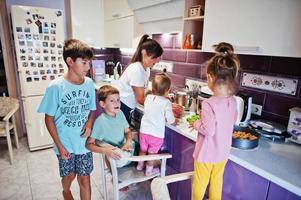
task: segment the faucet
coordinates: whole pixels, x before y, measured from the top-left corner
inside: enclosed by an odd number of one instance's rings
[[[121,75],[123,71],[123,68],[121,63],[119,62],[117,62],[115,66],[116,69],[119,75]],[[119,66],[119,70],[118,68]]]

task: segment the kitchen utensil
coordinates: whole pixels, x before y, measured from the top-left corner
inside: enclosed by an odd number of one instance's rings
[[[252,149],[258,146],[258,142],[259,140],[260,134],[259,134],[254,130],[247,127],[235,126],[234,129],[234,131],[239,131],[251,134],[257,137],[257,138],[253,140],[245,139],[236,138],[232,137],[232,147],[235,147],[241,149]]]
[[[177,93],[176,91],[175,98],[175,102],[180,105],[184,107],[185,110],[189,110],[190,105],[191,103],[191,99],[189,94],[187,93],[189,92],[179,91]]]
[[[257,119],[259,120],[251,120],[249,123],[252,127],[259,130],[264,130],[262,131],[278,134],[283,134],[286,130],[285,126],[278,123],[262,119]]]

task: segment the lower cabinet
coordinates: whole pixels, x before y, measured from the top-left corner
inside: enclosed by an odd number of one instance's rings
[[[301,197],[296,195],[296,194],[290,192],[274,183],[270,183],[269,191],[268,193],[267,200],[301,200]]]
[[[275,184],[245,168],[229,160],[226,166],[224,176],[222,198],[224,200],[301,200],[301,197],[298,196]],[[195,142],[168,128],[166,128],[164,150],[172,154],[173,157],[167,161],[167,175],[175,174],[184,172],[193,171],[193,159],[192,155],[194,150]],[[172,200],[185,200],[191,199],[191,190],[192,180],[170,183],[168,186],[170,195]]]

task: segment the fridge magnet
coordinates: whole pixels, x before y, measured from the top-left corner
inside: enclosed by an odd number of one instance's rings
[[[28,67],[28,63],[26,62],[22,62],[22,66],[24,67]]]
[[[26,56],[20,56],[20,60],[23,61],[27,60],[26,59]]]
[[[27,45],[28,47],[32,47],[33,46],[33,42],[31,41],[27,41]]]
[[[52,73],[50,69],[49,68],[46,72],[46,74],[51,74]]]
[[[56,57],[55,56],[51,56],[51,61],[56,61]]]
[[[35,40],[39,40],[39,35],[37,34],[33,34],[33,39]]]
[[[44,27],[48,27],[48,22],[44,22]]]
[[[25,13],[28,15],[30,15],[30,12],[28,11]]]
[[[54,42],[50,42],[50,47],[54,48],[55,47],[55,43]]]
[[[22,27],[16,27],[16,31],[19,32],[23,32]]]
[[[36,22],[35,20],[35,24],[39,27],[40,27],[42,26],[42,22],[39,20],[37,20]]]
[[[50,50],[51,54],[56,54],[56,51],[53,49]]]
[[[48,35],[44,35],[44,39],[45,41],[49,41],[49,36]]]
[[[40,75],[37,73],[39,72],[35,70],[34,72],[33,70],[33,75]]]
[[[38,14],[33,14],[32,16],[33,20],[38,20]]]
[[[18,37],[19,40],[23,40],[24,38],[24,34],[20,33],[19,32]]]
[[[41,68],[43,67],[43,63],[38,63],[38,67]]]
[[[32,77],[26,77],[26,81],[28,82],[32,82]]]
[[[63,64],[60,63],[59,66],[59,68],[63,68]]]
[[[64,73],[64,69],[59,69],[59,71],[62,75]]]
[[[51,36],[51,41],[56,41],[56,37],[55,36]]]
[[[25,27],[24,30],[25,31],[23,32],[30,33],[30,28],[29,27]]]
[[[43,42],[43,47],[48,47],[48,42]]]
[[[26,18],[26,23],[29,24],[33,23],[32,22],[32,21],[29,17],[27,20]]]
[[[44,75],[45,74],[45,70],[40,70],[40,75]]]
[[[62,50],[58,50],[58,54],[60,55],[64,53],[63,52]]]
[[[43,49],[43,53],[46,54],[48,54],[48,52],[49,54],[48,49]]]
[[[39,81],[39,77],[34,77],[34,81]]]
[[[51,34],[56,34],[56,30],[53,29],[51,30],[50,31]]]
[[[53,76],[52,74],[50,77],[50,80],[54,80],[55,78],[54,74]]]
[[[23,41],[19,41],[19,46],[24,46],[25,45],[25,41],[21,40]]]
[[[56,13],[57,18],[58,17],[62,16],[62,11],[58,10]]]
[[[27,75],[31,75],[31,71],[30,70],[26,70],[25,73]]]
[[[45,17],[41,15],[38,15],[38,19],[42,19],[42,21]]]
[[[38,61],[40,61],[41,57],[38,55],[39,56],[35,56],[35,60]]]
[[[57,47],[58,48],[62,48],[62,44],[58,44]]]
[[[43,80],[47,80],[47,76],[45,75],[40,78]]]
[[[29,48],[27,49],[29,54],[33,53],[33,48]]]
[[[56,64],[51,64],[52,69],[53,68],[56,68]]]
[[[45,34],[49,34],[49,29],[47,28],[43,28],[43,33]]]
[[[28,59],[29,61],[33,60],[33,56],[32,55],[28,55]]]
[[[43,34],[39,34],[39,40],[41,40],[42,42],[43,38]],[[38,32],[41,33],[43,32]]]
[[[56,23],[51,23],[51,28],[56,28]]]
[[[58,61],[62,62],[61,61],[63,60],[62,57],[58,57]]]
[[[20,53],[22,54],[26,53],[26,50],[24,49],[20,49]]]
[[[30,66],[32,67],[36,67],[36,63],[34,62],[30,62]]]
[[[57,74],[58,72],[55,68],[53,71],[53,74]]]
[[[44,61],[49,61],[49,57],[48,56],[44,56]]]
[[[40,48],[36,48],[35,51],[36,54],[40,54],[41,53],[41,49]]]
[[[26,39],[28,40],[32,40],[32,38],[31,34],[25,34]]]

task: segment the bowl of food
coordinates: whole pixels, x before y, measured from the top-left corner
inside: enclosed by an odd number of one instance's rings
[[[194,122],[199,120],[200,118],[201,117],[197,114],[192,114],[194,115],[191,115],[186,118],[186,122],[190,125],[193,125]]]
[[[247,127],[245,127],[235,126],[233,131],[232,140],[232,147],[235,147],[241,149],[252,149],[258,146],[258,143],[260,135],[254,130]]]
[[[181,118],[183,113],[183,106],[179,105],[180,104],[173,103],[172,106],[172,110],[175,118]]]

